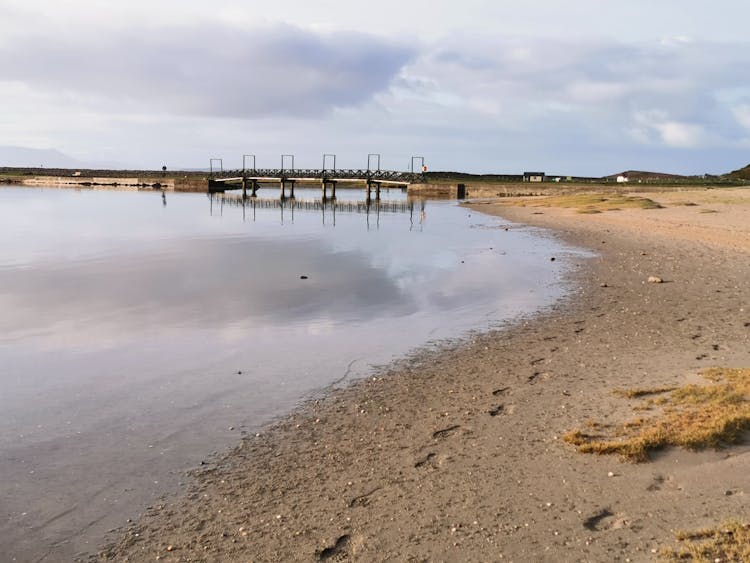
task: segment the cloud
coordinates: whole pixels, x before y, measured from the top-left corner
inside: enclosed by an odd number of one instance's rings
[[[750,129],[750,104],[741,104],[731,109],[733,114],[740,125],[747,129]]]
[[[682,148],[695,148],[700,146],[705,141],[705,131],[701,126],[688,123],[683,123],[672,121],[666,121],[666,122],[655,124],[655,127],[659,133],[663,143],[668,146]]]
[[[697,124],[677,121],[670,119],[668,112],[656,110],[641,112],[635,112],[633,118],[635,125],[630,132],[632,137],[643,144],[661,143],[666,146],[677,148],[697,148],[708,143],[711,139],[704,127]]]
[[[699,37],[603,38],[514,36],[457,30],[440,38],[396,40],[365,34],[282,24],[260,27],[251,21],[245,30],[228,23],[153,27],[126,25],[91,38],[61,27],[53,34],[47,22],[34,37],[22,35],[0,43],[0,106],[14,107],[13,114],[0,121],[0,131],[10,144],[59,148],[81,159],[140,161],[156,167],[162,160],[194,166],[207,158],[251,151],[275,162],[282,152],[317,161],[321,152],[336,152],[343,161],[359,162],[368,152],[388,153],[388,166],[401,167],[411,154],[425,154],[432,168],[506,172],[538,168],[578,174],[608,173],[619,168],[652,166],[661,169],[660,159],[682,172],[732,169],[745,148],[750,100],[750,50],[747,43],[707,41]],[[713,165],[690,158],[679,164],[680,155],[697,148],[722,163]]]
[[[240,117],[265,116],[312,116],[325,114],[334,108],[356,106],[385,88],[415,53],[411,47],[366,34],[345,32],[319,33],[287,25],[248,29],[239,29],[216,23],[206,26],[115,29],[104,32],[45,34],[29,34],[0,46],[0,75],[4,81],[16,81],[77,106],[118,113],[168,113],[182,115]]]
[[[709,142],[735,143],[741,136],[737,124],[743,123],[744,109],[722,99],[721,92],[737,90],[750,82],[750,50],[747,45],[699,41],[681,38],[640,43],[627,43],[616,40],[574,40],[531,38],[497,38],[475,37],[471,44],[442,42],[439,46],[423,51],[418,59],[404,68],[394,94],[409,98],[401,90],[413,86],[411,99],[420,98],[422,112],[428,111],[424,105],[436,100],[452,100],[451,106],[467,113],[456,118],[464,123],[484,123],[484,127],[498,127],[508,131],[535,130],[541,126],[549,131],[577,120],[577,129],[593,141],[628,133],[639,140],[672,148],[694,148]],[[658,122],[646,126],[638,117],[654,111],[661,112]],[[429,97],[423,94],[423,84],[430,84]]]

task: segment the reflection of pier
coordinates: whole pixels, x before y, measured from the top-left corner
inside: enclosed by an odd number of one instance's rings
[[[264,209],[291,209],[309,211],[334,211],[340,213],[369,213],[374,210],[387,213],[399,213],[404,214],[414,212],[414,200],[395,201],[379,200],[373,202],[361,201],[320,200],[307,200],[289,199],[283,200],[276,198],[247,198],[218,195],[211,198],[217,197],[226,205],[237,207]]]
[[[293,220],[295,211],[321,213],[325,224],[326,214],[330,214],[335,226],[336,214],[361,214],[367,216],[368,226],[370,216],[374,215],[379,218],[381,213],[409,215],[411,225],[414,226],[414,212],[418,213],[418,224],[422,224],[424,219],[425,201],[421,199],[410,199],[397,201],[381,200],[347,201],[327,199],[290,199],[232,196],[221,194],[209,194],[212,215],[214,211],[214,206],[219,206],[221,213],[224,206],[242,208],[244,220],[246,211],[251,211],[253,222],[255,218],[255,211],[259,209],[279,209],[283,222],[285,211],[289,211]]]

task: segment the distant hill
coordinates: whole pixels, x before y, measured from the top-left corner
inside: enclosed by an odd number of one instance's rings
[[[631,170],[604,177],[610,179],[615,179],[619,176],[626,176],[630,181],[647,180],[679,180],[688,178],[688,176],[673,174],[655,172],[641,171],[635,171]]]
[[[731,172],[727,174],[728,177],[734,179],[739,179],[750,180],[750,163],[747,166]]]
[[[47,168],[78,168],[83,166],[81,162],[55,149],[34,149],[25,147],[9,146],[0,146],[0,166],[5,167],[24,167]]]

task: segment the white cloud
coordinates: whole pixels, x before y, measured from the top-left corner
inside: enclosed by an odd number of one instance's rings
[[[13,81],[0,84],[0,130],[4,144],[57,148],[78,158],[124,161],[130,165],[202,165],[209,157],[265,151],[274,161],[280,153],[295,152],[300,160],[318,161],[319,153],[333,151],[355,163],[370,151],[393,154],[398,162],[408,162],[409,155],[425,153],[432,168],[515,172],[525,167],[579,174],[610,173],[625,157],[658,168],[679,166],[678,172],[732,169],[742,163],[749,119],[747,86],[750,82],[750,48],[733,35],[734,20],[721,29],[721,41],[711,41],[713,12],[694,0],[650,2],[648,22],[639,14],[646,0],[606,7],[593,0],[562,4],[546,0],[525,4],[467,0],[459,6],[440,2],[383,0],[376,8],[330,0],[316,3],[282,0],[263,7],[229,0],[168,0],[147,4],[139,0],[94,9],[85,1],[6,0],[0,8],[0,22],[13,22],[0,35],[0,80]],[[717,149],[702,163],[695,149]],[[730,0],[738,16],[745,5]],[[668,109],[656,116],[652,108]],[[80,28],[98,31],[81,35]]]
[[[742,104],[732,108],[732,112],[735,118],[740,125],[750,130],[750,104]]]
[[[705,130],[699,125],[671,121],[668,121],[654,125],[658,131],[664,144],[671,147],[686,148],[695,148],[701,146],[705,140]]]
[[[118,21],[128,25],[201,23],[205,25],[218,21],[242,27],[282,23],[308,28],[357,31],[395,36],[407,35],[429,40],[466,32],[467,43],[474,35],[508,33],[531,37],[615,37],[626,42],[690,37],[696,40],[719,39],[730,41],[742,40],[746,35],[745,22],[750,11],[745,0],[722,0],[720,10],[702,0],[631,0],[627,2],[602,2],[598,0],[575,0],[571,2],[556,0],[538,0],[523,2],[488,0],[463,0],[459,3],[442,0],[380,0],[376,5],[359,1],[327,0],[277,0],[273,2],[225,0],[129,0],[125,2],[93,2],[87,0],[3,0],[0,10],[0,21],[8,21],[6,14],[15,13],[24,18],[23,24],[56,22],[62,27]]]
[[[665,37],[660,40],[660,45],[667,47],[678,47],[686,45],[693,43],[693,39],[689,37],[685,36],[671,36],[669,37]]]
[[[628,83],[617,81],[606,82],[602,81],[586,80],[572,83],[566,89],[571,99],[580,103],[601,103],[620,100],[634,90],[634,85]]]
[[[706,144],[709,139],[705,130],[701,125],[677,121],[670,118],[668,112],[661,110],[650,110],[652,111],[636,112],[633,116],[634,125],[629,130],[634,139],[647,144],[660,143],[668,147],[683,148],[696,148]]]

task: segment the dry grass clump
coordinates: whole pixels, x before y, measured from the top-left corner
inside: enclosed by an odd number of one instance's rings
[[[693,532],[676,532],[676,538],[681,542],[685,542],[684,546],[676,549],[670,548],[662,549],[660,553],[661,558],[668,561],[692,561],[700,563],[714,563],[715,561],[732,562],[750,561],[750,524],[743,523],[738,521],[728,521],[719,527],[700,530]]]
[[[673,387],[660,387],[658,388],[645,388],[623,389],[617,389],[613,391],[614,394],[628,399],[633,399],[651,395],[666,393],[673,391],[677,388]]]
[[[589,434],[579,430],[570,431],[563,436],[563,440],[576,446],[582,453],[617,454],[630,461],[641,462],[649,460],[649,452],[668,446],[679,446],[694,450],[711,447],[716,448],[739,442],[746,431],[750,430],[750,369],[726,369],[716,368],[704,371],[702,375],[712,383],[708,385],[687,385],[677,388],[634,389],[616,391],[619,395],[630,398],[639,398],[655,394],[665,394],[658,398],[650,398],[633,408],[637,411],[659,408],[660,413],[650,418],[637,418],[618,427],[608,435]],[[598,430],[601,426],[589,424],[590,428]]]
[[[642,209],[658,209],[663,207],[660,204],[650,199],[642,197],[613,194],[604,195],[600,194],[576,194],[548,197],[543,199],[529,204],[533,206],[550,207],[573,208],[580,213],[592,214],[607,211],[631,208]]]

